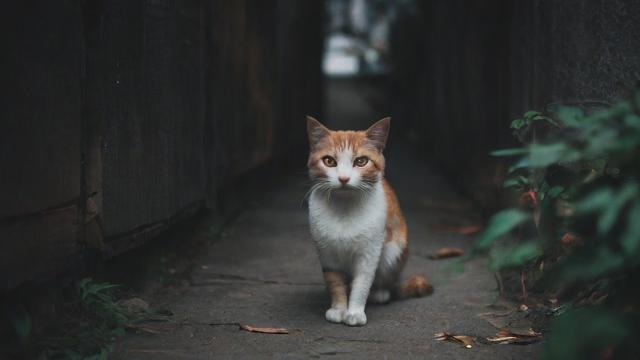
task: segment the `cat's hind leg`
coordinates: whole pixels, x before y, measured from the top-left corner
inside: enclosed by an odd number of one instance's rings
[[[391,297],[391,291],[388,289],[382,288],[378,288],[376,289],[372,289],[372,290],[369,296],[369,300],[373,303],[382,304],[384,304],[390,301]]]
[[[368,300],[373,303],[383,304],[390,301],[398,285],[399,277],[405,263],[403,254],[406,250],[401,247],[397,242],[386,242],[383,247],[378,266],[376,270],[376,274],[373,286]]]

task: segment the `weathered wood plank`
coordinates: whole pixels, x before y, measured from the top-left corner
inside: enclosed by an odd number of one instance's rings
[[[310,108],[319,109],[321,26],[321,1],[310,5],[290,0],[247,1],[167,0],[110,0],[49,2],[29,0],[5,8],[0,35],[7,38],[6,52],[0,64],[7,72],[6,82],[14,91],[1,98],[0,113],[4,126],[0,136],[0,271],[0,291],[79,265],[76,261],[89,246],[101,249],[105,258],[145,243],[180,219],[206,206],[224,207],[225,199],[214,196],[219,191],[234,193],[233,183],[242,174],[290,153],[303,140],[303,116]],[[292,31],[303,24],[312,29],[311,46],[303,30]]]
[[[25,282],[45,278],[51,278],[59,274],[74,264],[69,262],[71,256],[78,253],[77,230],[78,208],[75,205],[47,211],[18,219],[0,222],[0,292],[5,291]]]
[[[75,2],[20,1],[3,7],[0,34],[3,46],[1,60],[3,93],[0,97],[0,116],[2,127],[0,134],[0,218],[32,213],[76,201],[80,195],[81,137],[81,112],[80,83],[83,58],[82,19],[79,5]]]
[[[205,197],[204,154],[204,50],[204,16],[202,12],[203,2],[198,0],[180,2],[155,0],[144,2],[116,1],[105,3],[101,36],[110,54],[110,60],[106,65],[105,91],[102,102],[112,106],[106,110],[103,153],[104,199],[104,220],[106,236],[112,236],[124,233],[138,227],[167,219],[174,213]]]

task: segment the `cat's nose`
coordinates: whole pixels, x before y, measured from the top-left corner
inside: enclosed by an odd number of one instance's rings
[[[341,182],[343,186],[344,185],[348,183],[350,179],[350,177],[346,176],[339,176],[338,178],[340,182]]]

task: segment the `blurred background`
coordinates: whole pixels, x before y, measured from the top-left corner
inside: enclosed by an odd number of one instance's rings
[[[432,0],[218,1],[188,0],[16,1],[3,9],[0,35],[3,44],[0,149],[0,292],[8,294],[58,278],[78,274],[153,241],[166,230],[204,210],[223,220],[240,208],[243,196],[267,180],[305,171],[306,152],[305,115],[312,115],[334,129],[363,129],[385,116],[393,117],[389,153],[404,170],[389,170],[391,178],[414,167],[427,167],[442,175],[459,191],[472,200],[485,217],[514,202],[514,196],[503,189],[510,162],[490,155],[491,151],[520,145],[509,124],[529,109],[544,111],[552,104],[608,106],[633,96],[640,70],[640,2],[629,0],[507,1]]]

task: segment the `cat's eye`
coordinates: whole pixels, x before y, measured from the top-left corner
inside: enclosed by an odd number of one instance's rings
[[[328,167],[335,167],[337,166],[337,162],[336,161],[333,157],[329,156],[324,156],[322,159],[323,163]]]
[[[354,162],[354,165],[359,167],[363,167],[367,164],[369,160],[367,157],[363,156],[356,158]]]

